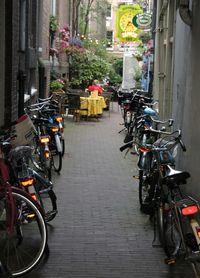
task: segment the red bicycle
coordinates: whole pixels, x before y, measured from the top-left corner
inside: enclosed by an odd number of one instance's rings
[[[27,193],[21,189],[13,186],[12,181],[9,162],[5,159],[4,155],[11,147],[10,143],[5,138],[5,136],[0,136],[0,245],[1,255],[0,259],[2,263],[12,274],[12,276],[20,276],[32,270],[41,260],[48,250],[47,239],[47,230],[45,221],[43,211],[37,202]]]

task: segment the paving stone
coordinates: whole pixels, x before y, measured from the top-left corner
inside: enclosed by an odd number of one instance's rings
[[[48,225],[49,233],[50,256],[46,262],[25,277],[30,278],[83,278],[181,278],[190,278],[195,277],[190,267],[184,260],[171,268],[164,264],[164,253],[162,249],[152,247],[153,235],[153,225],[149,220],[148,216],[142,214],[139,209],[138,198],[138,181],[131,177],[137,173],[137,157],[129,153],[124,160],[124,154],[120,153],[119,148],[123,143],[124,133],[117,134],[121,127],[122,118],[116,104],[109,115],[107,111],[99,121],[86,121],[74,122],[70,119],[66,119],[65,137],[66,143],[66,152],[63,162],[63,168],[60,175],[54,174],[54,189],[58,198],[58,216]]]

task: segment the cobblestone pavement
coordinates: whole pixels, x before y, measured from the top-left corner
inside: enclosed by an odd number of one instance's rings
[[[124,133],[117,134],[120,129],[121,116],[115,103],[112,113],[105,112],[102,118],[98,120],[81,121],[77,123],[68,118],[66,122],[65,138],[66,142],[66,151],[62,173],[54,176],[55,184],[55,191],[57,195],[59,212],[56,218],[48,225],[50,254],[48,260],[31,273],[25,277],[30,278],[53,278],[57,277],[62,278],[148,278],[190,278],[194,276],[189,265],[184,262],[179,262],[176,266],[170,267],[164,264],[164,255],[161,248],[152,247],[153,234],[153,225],[149,220],[148,216],[144,215],[139,211],[138,198],[138,181],[131,177],[137,173],[135,156],[130,154],[124,160],[124,154],[120,153],[119,148],[123,143]]]

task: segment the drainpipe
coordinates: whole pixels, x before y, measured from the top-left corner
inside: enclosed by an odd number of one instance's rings
[[[192,22],[191,13],[189,9],[189,0],[180,0],[179,10],[180,16],[184,23],[190,26],[192,25]]]
[[[19,88],[18,96],[19,94],[18,103],[18,117],[19,117],[24,114],[24,101],[25,87],[26,73],[24,71],[20,70],[18,74]]]
[[[162,17],[165,13],[165,11],[166,11],[168,6],[169,0],[164,0],[162,6],[160,10],[159,19],[160,21]]]

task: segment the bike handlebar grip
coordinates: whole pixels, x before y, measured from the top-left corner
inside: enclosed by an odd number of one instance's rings
[[[120,146],[120,150],[121,152],[128,148],[131,148],[133,144],[134,143],[130,142],[126,144],[121,147]]]

